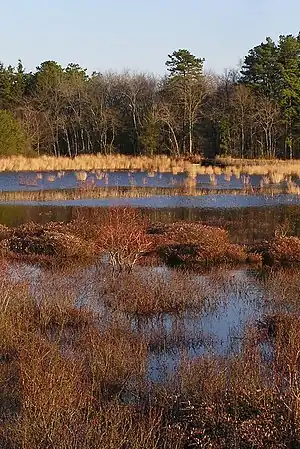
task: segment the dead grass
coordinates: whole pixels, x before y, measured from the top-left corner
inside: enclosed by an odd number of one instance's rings
[[[0,171],[57,171],[61,172],[69,170],[74,170],[78,171],[78,176],[79,180],[84,180],[86,176],[85,171],[96,170],[99,172],[106,170],[112,171],[119,170],[133,170],[155,172],[159,171],[164,172],[174,172],[187,171],[192,164],[185,160],[172,158],[165,156],[157,156],[153,157],[141,156],[135,157],[115,154],[106,156],[102,155],[84,155],[71,159],[67,157],[55,157],[43,156],[35,158],[27,158],[20,156],[15,156],[8,158],[0,158]]]
[[[226,449],[273,448],[298,448],[300,441],[299,373],[300,335],[299,314],[273,313],[262,318],[260,322],[248,325],[240,342],[240,351],[222,356],[216,354],[191,357],[187,339],[179,347],[179,332],[184,325],[184,312],[194,310],[198,313],[207,310],[207,300],[215,300],[216,290],[224,298],[228,293],[225,287],[231,283],[227,271],[212,270],[213,275],[204,282],[200,276],[184,271],[169,270],[165,273],[153,270],[147,274],[137,267],[129,273],[125,271],[117,272],[103,265],[97,277],[93,271],[90,275],[95,289],[98,284],[99,300],[98,309],[78,304],[77,295],[70,291],[68,283],[56,282],[53,272],[49,271],[37,279],[40,294],[33,295],[33,291],[24,280],[11,282],[4,265],[0,271],[0,447],[6,449],[16,448],[33,449],[113,448],[120,449],[191,449],[196,447]],[[181,365],[167,385],[149,385],[148,368],[150,351],[168,351],[168,345],[173,348],[173,354],[182,349]],[[275,271],[269,282],[271,297],[282,291],[285,302],[297,292],[297,272],[278,278],[277,287]],[[184,239],[184,230],[171,227],[173,238]],[[190,239],[194,242],[199,242],[198,229],[192,228]],[[75,272],[70,284],[80,281]],[[160,332],[164,325],[169,330],[168,335]],[[240,284],[235,284],[236,291],[245,288]],[[176,314],[182,319],[177,321],[170,318]],[[164,313],[168,313],[168,321],[164,321]]]
[[[188,398],[193,406],[187,419],[190,427],[190,439],[199,441],[199,447],[238,448],[289,448],[298,447],[300,440],[300,418],[298,377],[299,373],[299,319],[288,314],[267,317],[263,327],[261,323],[259,331],[251,326],[246,332],[239,355],[228,357],[205,356],[191,361],[183,360],[181,370],[181,385],[183,397]],[[265,360],[263,345],[269,341],[269,363]],[[180,423],[180,414],[177,419]]]
[[[269,187],[265,187],[254,189],[250,187],[239,189],[200,189],[195,187],[191,188],[181,187],[183,188],[165,187],[138,187],[133,186],[129,187],[94,187],[70,189],[29,191],[22,190],[18,191],[0,191],[0,201],[4,202],[33,201],[31,202],[62,201],[68,201],[84,199],[126,198],[151,198],[154,196],[193,196],[200,197],[208,195],[256,195],[274,195],[285,191],[284,189]],[[291,184],[289,184],[287,193],[299,193],[299,189],[296,185],[292,191]]]
[[[48,449],[101,448],[165,448],[181,448],[180,439],[166,432],[160,410],[153,407],[147,411],[135,405],[127,405],[120,399],[123,392],[132,389],[138,392],[140,387],[139,383],[145,376],[147,349],[142,339],[125,326],[119,327],[112,322],[108,329],[101,329],[98,314],[83,309],[81,310],[49,301],[37,303],[31,296],[25,283],[13,285],[1,274],[1,291],[3,300],[0,309],[0,448]]]
[[[197,280],[193,274],[182,271],[176,271],[169,273],[139,270],[135,270],[129,274],[125,273],[121,273],[116,276],[108,276],[103,284],[103,295],[100,297],[111,310],[117,310],[136,317],[147,317],[160,316],[164,314],[175,315],[188,311],[198,311],[204,309],[207,305],[209,301],[207,288],[199,277]]]
[[[15,156],[0,159],[0,171],[58,171],[60,177],[63,176],[63,171],[74,170],[78,171],[78,179],[83,181],[86,177],[86,171],[97,170],[99,177],[102,171],[128,170],[147,171],[150,173],[157,172],[170,172],[175,174],[183,172],[187,172],[194,176],[198,174],[218,175],[223,173],[227,176],[235,175],[239,178],[242,174],[251,175],[255,174],[265,176],[269,176],[274,179],[279,178],[283,180],[285,176],[292,175],[300,175],[300,160],[255,160],[224,158],[217,158],[215,164],[210,165],[202,164],[202,160],[189,160],[181,158],[172,158],[162,155],[152,157],[142,156],[135,157],[115,154],[106,156],[102,155],[83,155],[72,159],[65,157],[55,157],[43,156],[35,158],[26,158],[22,156]]]

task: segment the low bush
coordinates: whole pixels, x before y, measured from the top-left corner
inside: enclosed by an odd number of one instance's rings
[[[153,233],[158,249],[159,253],[165,262],[173,266],[180,265],[184,265],[188,266],[200,264],[204,264],[223,263],[227,262],[232,263],[242,263],[247,261],[247,252],[242,246],[230,243],[229,235],[227,231],[221,228],[204,225],[200,223],[190,223],[180,222],[155,228],[151,228],[149,232]]]
[[[267,241],[265,241],[259,245],[258,244],[257,250],[262,256],[263,263],[266,265],[291,265],[300,263],[300,240],[298,237],[290,236],[279,236]]]
[[[45,256],[53,258],[76,258],[79,260],[82,258],[88,258],[94,255],[94,249],[92,243],[83,240],[69,231],[68,227],[60,223],[50,223],[46,225],[42,225],[29,223],[13,229],[4,228],[0,230],[0,244],[2,255],[11,256],[33,256]]]

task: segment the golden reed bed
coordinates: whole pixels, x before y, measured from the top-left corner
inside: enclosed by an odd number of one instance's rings
[[[186,188],[150,187],[101,187],[81,188],[57,190],[19,191],[0,191],[0,202],[31,201],[63,201],[87,199],[122,198],[150,198],[154,196],[195,196],[200,197],[208,195],[218,195],[222,194],[233,195],[268,195],[272,196],[281,193],[285,193],[300,194],[300,189],[297,185],[292,188],[281,189],[269,187],[253,189],[248,187],[239,190],[229,189],[206,189]]]
[[[174,174],[182,172],[188,172],[192,178],[198,174],[218,175],[219,174],[234,175],[238,177],[242,174],[273,175],[281,176],[288,175],[300,175],[300,160],[252,160],[242,159],[220,158],[216,160],[217,165],[202,166],[201,163],[196,163],[183,159],[173,158],[162,155],[152,157],[142,156],[135,157],[122,155],[83,155],[75,158],[43,156],[35,158],[28,158],[21,156],[15,156],[4,158],[0,158],[0,171],[45,171],[78,170],[88,171],[97,170],[128,170],[154,172],[170,172]]]

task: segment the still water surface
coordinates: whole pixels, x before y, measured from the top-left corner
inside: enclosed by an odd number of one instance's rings
[[[113,172],[102,171],[86,172],[67,171],[65,172],[54,171],[56,172],[0,172],[0,191],[18,191],[23,190],[28,191],[49,190],[72,189],[91,186],[92,187],[163,187],[175,188],[182,187],[191,182],[191,178],[185,173],[174,174],[170,173],[156,173],[121,171]],[[264,177],[257,175],[246,176],[242,175],[239,179],[235,176],[217,175],[199,175],[192,178],[192,183],[195,188],[202,189],[230,189],[239,190],[250,184],[254,188],[260,187]]]
[[[84,268],[75,267],[62,275],[59,270],[54,270],[50,276],[47,270],[17,262],[9,267],[9,276],[14,282],[27,280],[31,293],[40,302],[51,292],[53,301],[60,300],[61,292],[68,292],[66,302],[73,303],[78,307],[88,306],[100,313],[103,321],[103,326],[109,328],[112,321],[117,320],[127,324],[148,343],[148,378],[153,381],[166,382],[176,371],[183,357],[190,359],[209,354],[225,356],[236,354],[240,351],[245,329],[263,319],[268,314],[280,311],[300,312],[300,305],[286,297],[284,301],[273,301],[276,277],[273,272],[263,276],[259,271],[248,270],[214,269],[207,273],[190,275],[191,289],[195,286],[195,280],[201,291],[199,306],[196,310],[154,315],[149,317],[141,317],[112,309],[103,301],[107,290],[106,278],[109,274],[107,267],[101,265]],[[172,275],[172,270],[164,266],[160,267],[137,267],[134,275],[144,277],[156,272],[167,277]],[[190,292],[197,299],[197,292],[191,290]]]

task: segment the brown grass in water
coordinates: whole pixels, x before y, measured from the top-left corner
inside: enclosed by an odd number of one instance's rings
[[[129,328],[112,325],[106,330],[100,330],[97,313],[58,305],[42,302],[38,303],[32,299],[25,284],[11,285],[1,275],[1,288],[3,301],[0,308],[0,444],[2,449],[11,448],[38,449],[42,448],[63,449],[118,448],[174,448],[180,447],[180,437],[175,439],[171,433],[167,432],[159,408],[141,409],[136,405],[127,405],[119,399],[123,391],[129,388],[138,389],[140,380],[145,376],[146,356],[146,347],[141,338],[134,334]]]
[[[138,278],[142,271],[116,273],[104,267],[99,276],[106,277],[100,291],[106,290],[106,302],[111,313],[104,317],[103,311],[93,310],[86,306],[76,307],[76,296],[72,299],[66,287],[58,292],[54,281],[52,291],[43,283],[39,288],[45,293],[36,301],[25,282],[11,283],[3,265],[0,275],[0,447],[32,449],[110,448],[191,449],[197,447],[212,447],[223,449],[250,448],[296,448],[300,441],[299,372],[300,337],[299,314],[271,313],[256,324],[247,327],[241,343],[241,351],[227,356],[202,356],[191,359],[183,356],[175,384],[149,389],[146,377],[148,343],[141,328],[139,333],[132,331],[125,318],[121,319],[119,313],[139,314],[154,308],[156,321],[162,322],[159,314],[203,306],[207,290],[188,272],[173,272],[166,279],[154,272],[148,277]],[[222,282],[228,278],[228,272],[220,272],[221,295],[227,295]],[[211,290],[217,290],[218,274],[209,281]],[[136,399],[131,403],[124,399],[128,393]],[[296,271],[293,277],[286,276],[286,283],[296,278]],[[286,299],[296,291],[291,288],[286,294]],[[140,300],[140,296],[145,296],[145,304]],[[50,271],[48,285],[53,279]],[[153,340],[152,346],[161,344]],[[275,275],[269,282],[275,283]]]
[[[165,272],[160,273],[154,272],[134,271],[129,274],[125,273],[121,273],[116,276],[110,276],[106,278],[102,287],[104,291],[102,298],[107,306],[113,310],[122,311],[130,315],[141,317],[145,317],[158,316],[164,314],[179,314],[186,311],[200,310],[204,308],[208,300],[207,295],[207,290],[200,279],[196,279],[194,275],[184,271],[180,272],[176,271],[172,272],[168,276]]]
[[[199,447],[238,448],[291,448],[298,447],[300,440],[300,426],[299,385],[298,381],[299,371],[299,318],[288,315],[278,315],[267,318],[265,323],[258,328],[250,327],[244,336],[241,353],[236,356],[227,357],[205,356],[191,361],[183,360],[181,368],[181,386],[183,397],[188,398],[193,405],[188,420],[190,439],[198,441]],[[267,341],[270,346],[269,363],[264,358],[263,344]]]
[[[53,201],[68,201],[84,199],[124,198],[151,198],[154,196],[193,196],[200,197],[210,195],[250,195],[275,195],[285,190],[283,189],[265,188],[258,188],[254,189],[250,187],[241,189],[207,189],[191,188],[187,189],[184,187],[180,188],[162,187],[90,187],[88,188],[80,188],[61,190],[18,191],[4,191],[0,192],[0,201],[5,202],[20,201],[36,201],[40,202]],[[288,193],[295,193],[295,191],[288,190]]]

